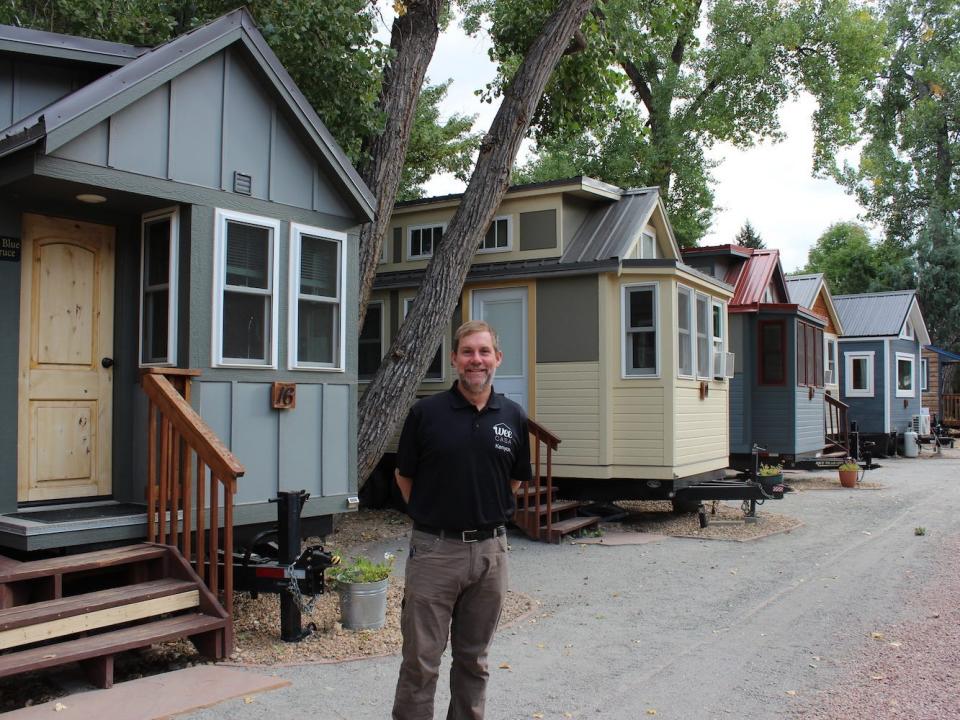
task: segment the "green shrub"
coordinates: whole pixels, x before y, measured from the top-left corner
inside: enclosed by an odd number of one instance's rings
[[[326,570],[326,578],[335,584],[365,583],[381,581],[387,578],[391,574],[395,558],[393,553],[384,553],[384,559],[380,562],[375,562],[365,557],[356,557],[348,564],[338,563]],[[339,555],[334,556],[339,559]]]

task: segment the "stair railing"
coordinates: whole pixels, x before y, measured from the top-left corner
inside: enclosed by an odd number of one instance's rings
[[[835,398],[831,395],[825,393],[824,397],[826,405],[825,422],[825,437],[827,444],[848,454],[850,453],[850,445],[849,405]]]
[[[523,484],[521,504],[515,517],[521,521],[516,523],[530,537],[538,540],[551,537],[553,511],[552,510],[553,495],[552,454],[561,442],[558,437],[532,418],[528,418],[528,427],[533,447],[534,474],[532,480]],[[546,527],[541,526],[539,508],[546,504]],[[543,463],[545,454],[545,474]]]
[[[233,510],[237,481],[245,472],[244,467],[189,404],[190,382],[200,371],[165,368],[152,368],[142,373],[141,384],[149,400],[148,415],[147,467],[148,541],[176,546],[215,596],[222,595],[225,611],[232,617],[233,591]],[[219,535],[221,494],[223,509],[223,579],[219,578]],[[195,532],[196,547],[191,546]]]

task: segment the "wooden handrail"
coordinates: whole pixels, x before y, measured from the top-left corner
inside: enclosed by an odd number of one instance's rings
[[[829,394],[825,394],[824,399],[826,404],[825,423],[825,439],[827,443],[835,446],[839,449],[848,454],[850,453],[850,442],[849,405],[835,398]]]
[[[233,502],[238,478],[244,475],[245,468],[189,404],[190,379],[200,372],[174,369],[152,369],[141,374],[141,384],[148,398],[147,479],[148,541],[176,546],[187,560],[193,562],[196,571],[214,595],[221,594],[227,615],[232,616],[233,584]],[[223,505],[223,579],[219,577],[219,508],[221,489]],[[227,654],[232,651],[232,633],[227,633]],[[192,547],[194,532],[194,514],[196,518],[196,547]],[[180,386],[178,390],[166,375],[170,374]],[[195,456],[196,484],[194,478],[192,456]]]
[[[552,454],[561,442],[557,436],[532,418],[528,418],[528,428],[533,446],[534,473],[532,480],[522,483],[522,500],[514,521],[530,538],[550,540],[551,535],[553,511],[553,497]],[[540,513],[530,511],[541,507],[541,502],[546,504],[545,527],[540,525]],[[546,446],[546,473],[543,472],[542,446]],[[542,482],[545,478],[546,484]]]

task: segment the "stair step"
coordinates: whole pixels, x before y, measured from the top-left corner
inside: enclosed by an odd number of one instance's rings
[[[22,563],[9,569],[0,580],[0,584],[26,580],[64,573],[74,573],[147,561],[164,557],[168,550],[164,546],[147,544],[136,545]]]
[[[167,578],[102,590],[68,597],[22,605],[0,610],[0,638],[3,632],[22,627],[63,620],[71,617],[176,595],[197,590],[196,584],[189,581]],[[4,647],[1,639],[0,647]]]
[[[96,658],[158,643],[207,633],[224,629],[229,621],[197,613],[183,615],[81,638],[10,653],[0,656],[0,677]]]
[[[517,491],[516,495],[519,499],[526,495],[534,496],[538,490],[541,495],[546,496],[548,493],[548,488],[544,486],[537,487],[533,486],[523,486]]]
[[[600,518],[596,517],[576,517],[552,523],[550,528],[551,536],[551,541],[559,542],[560,538],[565,535],[569,534],[581,529],[598,524]],[[546,527],[541,528],[545,531]]]
[[[568,500],[559,500],[551,503],[550,510],[555,513],[577,508],[583,505],[580,501]],[[519,502],[516,512],[520,514],[529,513],[540,515],[544,515],[548,512],[546,503],[538,506],[532,506],[528,508],[524,508]]]

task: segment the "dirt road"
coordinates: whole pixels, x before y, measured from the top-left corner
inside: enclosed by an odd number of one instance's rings
[[[938,602],[944,619],[960,593],[960,575],[950,572],[960,536],[960,459],[889,460],[869,477],[883,489],[804,492],[761,508],[802,518],[803,528],[747,543],[668,538],[639,546],[548,546],[512,536],[511,586],[541,601],[536,615],[499,634],[492,648],[488,720],[589,718],[632,719],[650,717],[692,720],[719,718],[773,719],[788,717],[857,717],[849,714],[865,702],[843,705],[843,698],[858,693],[894,696],[896,682],[890,675],[870,681],[879,671],[865,659],[897,665],[895,653],[918,652],[937,666],[936,652],[956,655],[955,647],[936,647],[934,631],[921,648],[904,646],[902,633],[917,632],[925,619],[935,623]],[[388,718],[399,659],[393,657],[348,663],[278,669],[293,685],[248,702],[233,701],[187,716],[199,720],[218,718],[311,718],[360,720]],[[887,701],[863,717],[925,717],[902,713]],[[442,674],[436,716],[443,717],[447,697]],[[943,673],[929,680],[934,690],[949,680]],[[941,708],[938,718],[958,717]]]

